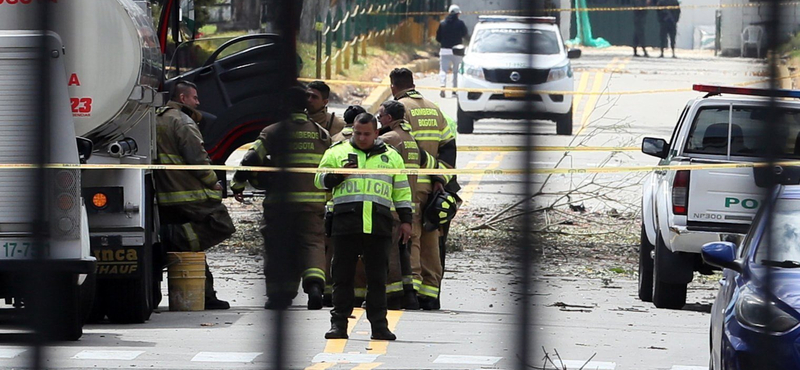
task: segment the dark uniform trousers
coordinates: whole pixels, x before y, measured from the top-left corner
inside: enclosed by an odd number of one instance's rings
[[[332,262],[333,283],[333,295],[332,324],[347,327],[347,321],[353,311],[354,291],[354,271],[360,255],[364,264],[366,274],[367,286],[366,305],[367,317],[371,324],[373,330],[387,328],[388,324],[386,317],[387,312],[386,291],[388,260],[388,255],[392,242],[392,236],[385,236],[369,234],[354,234],[332,237],[334,248],[334,254]]]
[[[268,299],[293,299],[297,294],[300,279],[303,277],[303,287],[306,292],[310,283],[318,283],[321,289],[324,285],[325,271],[326,265],[324,240],[324,208],[320,206],[294,211],[281,210],[265,205],[264,217],[265,223],[261,229],[265,244],[265,274]]]
[[[235,227],[226,207],[218,201],[201,202],[170,206],[161,206],[159,210],[162,238],[167,252],[194,252],[205,251],[230,237],[235,231]],[[213,277],[206,262],[205,271],[206,278],[205,285],[205,298],[210,299],[215,298],[213,283]]]

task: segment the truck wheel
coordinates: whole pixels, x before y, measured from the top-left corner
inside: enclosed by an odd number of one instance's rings
[[[82,329],[84,322],[85,314],[82,310],[83,305],[81,292],[80,288],[77,284],[77,274],[59,274],[54,281],[54,294],[53,301],[62,303],[57,310],[52,310],[52,316],[45,320],[52,320],[47,327],[47,337],[54,340],[63,341],[77,341],[82,335]]]
[[[470,134],[474,132],[474,117],[465,112],[461,108],[458,104],[457,111],[457,132],[461,134]]]
[[[557,135],[572,135],[573,125],[573,112],[571,107],[569,112],[563,115],[559,116],[556,120],[556,126]]]
[[[97,294],[97,278],[95,273],[88,274],[84,282],[80,287],[82,311],[85,316],[85,322],[90,323],[96,323],[102,320],[105,315],[105,304],[100,294]]]
[[[658,260],[666,253],[671,253],[666,247],[661,236],[658,236],[655,248],[655,256],[653,272],[653,285],[654,285],[652,301],[657,308],[676,309],[680,309],[686,304],[687,284],[673,283],[663,282],[660,277],[670,273],[667,271],[660,271]]]
[[[112,323],[119,323],[123,324],[134,323],[143,323],[148,320],[152,311],[152,294],[151,292],[152,284],[144,278],[144,273],[141,278],[133,279],[111,279],[103,281],[105,288],[107,303],[107,316]]]
[[[652,302],[653,296],[653,270],[654,266],[652,254],[654,247],[647,238],[644,225],[642,225],[641,229],[638,272],[638,293],[639,299],[645,302]]]

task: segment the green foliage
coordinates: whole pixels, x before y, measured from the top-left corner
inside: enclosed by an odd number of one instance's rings
[[[632,271],[627,270],[621,267],[613,267],[609,269],[607,269],[611,272],[619,274],[632,274]]]

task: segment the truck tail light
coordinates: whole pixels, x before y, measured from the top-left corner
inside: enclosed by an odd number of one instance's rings
[[[80,204],[80,174],[79,170],[67,169],[61,170],[53,170],[49,174],[51,181],[50,185],[52,197],[51,200],[52,204],[50,217],[51,227],[51,235],[55,238],[61,240],[71,240],[79,238],[80,234],[80,215],[81,209]]]
[[[688,207],[688,199],[690,176],[690,171],[686,170],[678,170],[673,181],[672,194],[673,214],[678,215],[686,215]]]

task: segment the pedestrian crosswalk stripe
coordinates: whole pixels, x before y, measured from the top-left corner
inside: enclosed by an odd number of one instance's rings
[[[144,351],[109,350],[83,350],[72,357],[73,359],[88,360],[134,360],[140,355],[144,353]]]
[[[339,353],[320,353],[315,355],[311,362],[318,363],[322,362],[329,363],[333,363],[342,362],[359,364],[375,362],[376,358],[380,355],[374,354],[361,354]]]
[[[670,370],[708,370],[708,366],[691,366],[677,365],[673,365]]]
[[[488,365],[492,365],[496,363],[502,359],[502,357],[482,356],[460,355],[439,355],[433,363],[442,364],[465,364]]]
[[[262,352],[199,352],[193,357],[191,361],[196,362],[243,362],[241,363],[253,362],[255,358],[262,354]]]
[[[558,369],[566,368],[567,369],[579,369],[581,368],[585,370],[614,370],[616,367],[616,363],[612,362],[589,361],[588,363],[584,360],[566,360],[560,361],[557,359],[553,359],[553,361],[557,366]]]
[[[26,349],[18,348],[0,348],[0,359],[12,359],[16,357],[22,353],[26,351]]]

